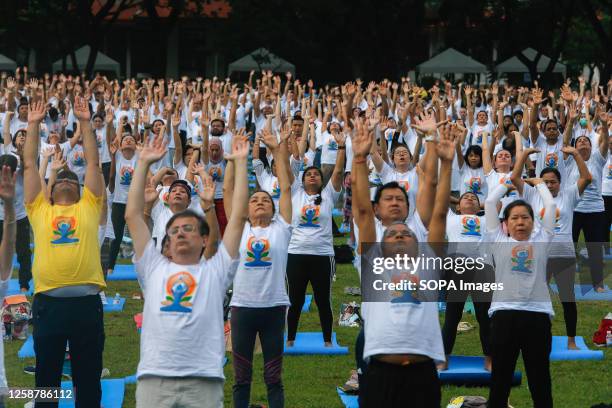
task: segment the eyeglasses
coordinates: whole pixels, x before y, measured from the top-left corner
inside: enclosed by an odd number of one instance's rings
[[[180,230],[185,233],[188,233],[193,232],[196,230],[196,226],[192,224],[185,224],[187,225],[177,226],[173,227],[168,230],[168,235],[173,236],[178,234],[179,230]]]

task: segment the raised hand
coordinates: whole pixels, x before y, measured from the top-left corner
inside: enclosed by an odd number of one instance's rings
[[[30,103],[28,107],[28,123],[39,123],[45,118],[46,114],[46,109],[44,103],[41,101],[36,101]]]
[[[464,94],[465,92],[466,97],[468,97],[472,94],[473,90],[472,86],[466,85],[464,89]]]
[[[542,102],[543,98],[543,90],[536,86],[537,87],[533,89],[532,92],[531,92],[534,104],[539,104]]]
[[[80,121],[90,121],[91,115],[87,101],[83,97],[77,96],[74,102],[73,112],[76,118]]]
[[[450,131],[450,126],[445,126],[441,128],[440,137],[439,141],[435,144],[435,148],[437,153],[439,157],[442,161],[448,161],[452,162],[456,149],[454,141]]]
[[[352,135],[352,146],[353,154],[355,158],[366,158],[369,154],[371,150],[373,142],[373,132],[370,132],[367,126],[360,119],[356,119],[353,123],[355,130]]]
[[[161,135],[156,135],[151,144],[145,144],[139,152],[139,160],[149,164],[153,163],[163,158],[167,151],[167,143],[164,139],[163,135],[159,134]]]
[[[144,193],[144,198],[145,204],[153,204],[158,198],[159,194],[155,187],[152,183],[150,179],[146,182]]]
[[[206,203],[214,203],[214,198],[216,185],[211,176],[207,173],[202,165],[199,165],[198,169],[198,173],[200,177],[201,181],[202,187],[198,192],[198,194],[201,200]]]
[[[415,118],[415,124],[410,126],[423,133],[433,133],[437,130],[437,125],[434,116],[428,112],[424,112],[420,117]]]
[[[577,150],[574,147],[570,146],[565,146],[561,148],[561,150],[562,152],[573,156],[577,154]]]
[[[273,151],[277,149],[279,147],[279,143],[275,134],[266,129],[264,129],[260,134],[262,139],[267,147],[271,150]]]
[[[51,170],[57,172],[63,168],[66,167],[66,162],[63,156],[63,154],[61,150],[57,151],[55,151],[53,157],[51,164]]]
[[[238,137],[238,134],[233,137],[232,143],[232,150],[231,154],[226,152],[224,155],[226,160],[233,161],[246,160],[249,152],[249,144],[247,140],[242,137]]]
[[[14,174],[9,166],[4,165],[0,171],[0,198],[5,202],[13,202],[15,195],[16,171]]]

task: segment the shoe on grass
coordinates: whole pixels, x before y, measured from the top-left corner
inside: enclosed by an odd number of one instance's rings
[[[25,374],[34,375],[35,375],[35,366],[27,366],[25,367],[24,367],[23,371]]]

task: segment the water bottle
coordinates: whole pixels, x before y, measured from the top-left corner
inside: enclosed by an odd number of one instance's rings
[[[607,332],[606,339],[606,346],[608,347],[612,347],[612,330],[608,330]]]

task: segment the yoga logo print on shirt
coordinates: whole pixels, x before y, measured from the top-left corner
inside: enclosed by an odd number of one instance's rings
[[[72,155],[72,164],[75,166],[84,166],[85,164],[84,156],[83,152],[79,151],[75,151]]]
[[[120,176],[120,184],[122,185],[129,186],[131,183],[133,175],[134,170],[133,167],[127,166],[122,166],[119,172]]]
[[[76,227],[76,219],[73,217],[68,217],[60,216],[53,219],[52,224],[53,234],[59,237],[51,241],[51,244],[68,244],[80,242],[78,238],[73,237],[75,233]]]
[[[213,166],[209,168],[209,174],[215,182],[220,181],[222,181],[223,177],[223,169],[219,166]]]
[[[555,232],[559,232],[561,231],[561,227],[559,223],[560,219],[560,211],[559,207],[556,207],[555,216],[555,225],[554,230]],[[541,220],[542,222],[545,212],[545,208],[542,208],[539,213],[540,222]]]
[[[481,232],[480,219],[475,216],[464,216],[461,220],[462,231],[460,235],[475,236],[481,236]]]
[[[482,181],[480,177],[471,177],[466,183],[466,192],[470,192],[476,194],[482,195],[481,187],[482,185]]]
[[[303,227],[320,228],[319,221],[320,206],[307,204],[302,207],[301,212],[301,222],[298,226]]]
[[[421,303],[416,296],[417,292],[413,290],[399,290],[393,292],[391,303],[400,303],[404,304],[408,303],[419,304]],[[419,284],[419,279],[416,274],[412,274],[408,272],[399,272],[401,273],[394,274],[391,279],[392,283],[400,284],[403,281],[409,281],[413,283],[417,288]]]
[[[544,161],[544,166],[547,168],[557,168],[558,166],[559,159],[557,153],[553,152],[554,153],[550,153],[546,154]]]
[[[401,181],[397,181],[397,182],[401,188],[403,188],[406,193],[408,193],[410,188],[410,186],[409,182],[404,180],[399,180]]]
[[[161,303],[160,311],[165,312],[171,312],[192,313],[194,294],[197,284],[192,274],[186,271],[182,271],[174,274],[169,277],[163,289],[165,293],[164,299]]]
[[[168,191],[164,193],[163,192],[161,199],[161,200],[164,205],[164,206],[169,207],[168,201],[170,192]]]
[[[507,188],[512,188],[512,190],[509,190],[507,194],[508,197],[512,197],[516,196],[516,191],[514,190],[514,186],[510,178],[505,177],[501,177],[499,180],[500,185],[501,184],[505,184],[509,187]]]
[[[511,270],[515,272],[527,273],[531,273],[533,272],[531,268],[533,263],[533,249],[532,245],[525,245],[521,244],[516,246],[512,248],[511,266]]]
[[[268,240],[264,238],[258,238],[251,234],[247,242],[247,255],[245,265],[247,267],[266,267],[272,265],[270,254],[270,244]]]
[[[338,145],[334,137],[332,135],[328,140],[328,150],[333,151],[339,150],[338,149]]]
[[[271,195],[273,199],[279,199],[280,197],[280,187],[278,181],[279,180],[275,180],[272,185],[272,191]]]
[[[608,170],[607,179],[612,179],[612,164],[608,166]]]

